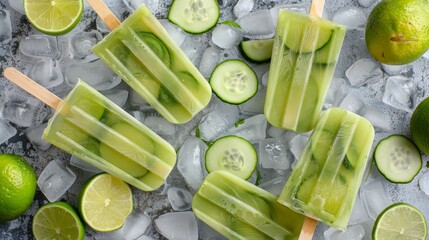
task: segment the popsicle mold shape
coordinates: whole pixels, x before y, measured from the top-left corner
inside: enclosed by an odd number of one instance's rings
[[[111,101],[82,81],[79,81],[67,97],[62,101],[53,117],[49,121],[43,135],[43,139],[102,170],[111,174],[144,191],[153,191],[162,185],[176,163],[176,154],[174,148],[162,138],[127,113]]]
[[[298,239],[304,220],[304,216],[296,213],[283,205],[278,203],[276,196],[230,173],[223,171],[215,171],[207,176],[194,197],[192,203],[193,211],[198,218],[229,239]]]
[[[346,28],[342,26],[315,16],[310,16],[284,9],[280,9],[274,42],[264,109],[268,122],[276,127],[298,132],[307,132],[314,128],[323,106],[345,35]]]
[[[278,199],[279,202],[289,207],[293,210],[320,221],[329,226],[339,229],[344,230],[347,226],[368,160],[374,137],[374,129],[370,122],[364,118],[340,108],[332,108],[323,112],[300,158],[285,185]]]
[[[161,24],[145,5],[142,5],[118,27],[108,35],[92,49],[104,62],[157,111],[170,122],[177,124],[181,124],[188,121],[208,104],[211,98],[212,91],[207,81],[180,48],[168,34]]]

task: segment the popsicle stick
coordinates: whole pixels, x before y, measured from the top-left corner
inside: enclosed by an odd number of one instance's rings
[[[317,220],[307,217],[304,218],[304,223],[298,240],[311,240],[314,234],[317,224]]]
[[[325,1],[326,0],[313,0],[310,7],[310,14],[311,16],[322,17]]]
[[[62,99],[58,97],[54,94],[25,75],[16,69],[11,67],[7,67],[3,73],[6,78],[20,87],[37,98],[45,103],[54,109],[57,109],[62,100]]]
[[[107,26],[112,31],[120,25],[121,23],[118,19],[102,0],[86,0],[89,4],[103,21]]]

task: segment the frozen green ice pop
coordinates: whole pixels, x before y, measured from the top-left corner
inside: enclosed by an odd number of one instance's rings
[[[278,201],[294,210],[307,216],[318,220],[329,226],[344,230],[347,226],[362,179],[374,137],[374,129],[370,122],[364,118],[340,108],[332,108],[323,112],[297,164],[293,170],[284,188],[279,197]]]
[[[345,35],[346,28],[315,16],[306,15],[285,9],[280,9],[274,41],[264,111],[268,121],[276,127],[298,132],[306,132],[313,129],[320,114],[330,84]]]
[[[172,123],[181,124],[188,121],[208,104],[211,98],[212,91],[207,81],[170,36],[150,10],[143,3],[134,13],[118,26],[118,22],[112,21],[114,30],[92,49],[97,55],[132,88],[166,119]],[[105,14],[107,7],[100,10],[97,4],[100,4],[101,0],[87,0],[100,15]],[[111,12],[104,18],[107,24],[111,23],[114,16]]]
[[[193,211],[198,218],[229,239],[298,239],[304,220],[304,216],[296,213],[283,205],[278,203],[276,196],[232,174],[225,171],[215,171],[207,176],[194,197],[192,203]]]
[[[176,154],[174,148],[158,135],[94,89],[80,80],[64,100],[62,100],[13,68],[7,68],[4,73],[6,77],[56,110],[55,114],[49,121],[43,135],[43,139],[104,171],[109,173],[142,190],[147,191],[155,190],[162,185],[176,163]]]

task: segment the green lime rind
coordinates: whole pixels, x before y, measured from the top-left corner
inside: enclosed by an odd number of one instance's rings
[[[128,184],[117,178],[107,173],[103,173],[96,175],[87,181],[81,191],[78,202],[78,208],[84,222],[93,229],[99,232],[109,232],[114,231],[122,227],[127,217],[132,211],[134,208],[134,202],[131,189]]]
[[[414,111],[411,118],[410,123],[410,130],[411,136],[414,142],[421,151],[428,155],[429,155],[429,128],[426,126],[429,126],[429,98],[426,98],[420,103]]]
[[[403,135],[393,134],[381,140],[376,147],[373,154],[373,158],[376,166],[381,174],[389,181],[393,183],[398,183],[402,184],[411,182],[420,171],[423,164],[421,155],[415,143]],[[408,157],[408,159],[404,158]],[[402,152],[395,152],[400,151]]]
[[[372,240],[407,239],[420,240],[425,240],[427,236],[427,223],[425,218],[423,214],[418,209],[411,205],[406,203],[400,202],[401,203],[396,203],[388,207],[381,212],[377,218],[374,225],[372,233]]]
[[[6,222],[17,218],[20,216],[29,208],[33,201],[36,190],[36,175],[33,169],[24,158],[18,155],[10,154],[0,154],[0,223]]]
[[[34,236],[36,240],[55,239],[54,236],[56,236],[56,239],[60,239],[83,240],[85,237],[85,228],[77,213],[72,206],[67,203],[63,202],[53,202],[45,205],[38,209],[33,219],[32,226],[32,231]]]
[[[83,0],[70,0],[66,1],[62,0],[24,0],[24,7],[27,18],[31,25],[39,31],[48,35],[57,36],[63,35],[73,30],[79,23],[82,18],[84,6]]]

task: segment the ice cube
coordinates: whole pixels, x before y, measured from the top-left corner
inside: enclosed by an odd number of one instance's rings
[[[382,64],[382,69],[388,74],[392,76],[395,76],[400,74],[408,70],[409,69],[409,65],[392,65]]]
[[[19,46],[19,50],[25,55],[33,57],[41,57],[58,58],[60,54],[58,47],[57,38],[53,36],[41,35],[30,35],[21,39]]]
[[[255,4],[254,0],[239,0],[233,9],[234,15],[238,18],[242,17],[250,13],[252,10]]]
[[[269,76],[269,71],[268,71],[263,74],[261,82],[264,87],[267,87]]]
[[[143,4],[144,4],[153,12],[154,12],[159,9],[158,8],[159,0],[123,0],[123,1],[129,10],[133,12]]]
[[[279,138],[285,134],[286,132],[286,130],[272,126],[269,126],[267,130],[267,134],[271,137],[275,138]]]
[[[230,128],[227,132],[226,135],[235,135],[243,138],[247,140],[252,143],[255,143],[262,140],[266,138],[267,121],[263,113],[255,116],[245,119],[243,124],[238,125],[240,126]]]
[[[415,83],[411,79],[401,76],[394,76],[388,78],[386,82],[384,94],[382,100],[384,103],[389,105],[397,109],[402,110],[408,112],[412,112],[415,104],[415,99],[417,91],[417,87]]]
[[[199,69],[203,76],[207,78],[211,75],[214,69],[217,65],[219,62],[220,58],[220,54],[219,50],[215,47],[210,47],[206,49],[205,49],[202,56],[199,66]]]
[[[364,206],[364,204],[360,196],[357,196],[351,215],[349,221],[349,225],[353,225],[362,223],[367,221],[370,219],[368,214]]]
[[[106,33],[110,32],[110,30],[104,22],[100,17],[101,16],[97,16],[96,19],[96,26],[97,30],[101,32],[102,33]],[[115,16],[118,16],[116,13]]]
[[[218,4],[221,9],[227,8],[227,7],[231,6],[234,1],[235,0],[217,0]]]
[[[358,113],[360,110],[364,105],[364,104],[360,98],[356,95],[353,93],[349,93],[341,102],[339,106],[339,107],[355,113]]]
[[[422,191],[427,195],[429,195],[429,172],[426,172],[419,180],[419,186]]]
[[[259,144],[259,157],[262,168],[268,168],[280,170],[286,170],[290,168],[290,160],[294,158],[291,152],[290,152],[284,139],[280,138],[270,138],[262,140]]]
[[[293,4],[279,5],[274,7],[270,9],[270,12],[274,25],[277,25],[278,17],[280,8],[281,9],[287,9],[292,11],[299,12],[305,14],[307,14],[309,11],[309,4],[305,3],[300,3],[298,4]]]
[[[97,173],[99,173],[103,172],[103,171],[84,161],[74,156],[71,156],[70,161],[70,165],[74,166],[85,171]]]
[[[205,164],[205,154],[208,147],[201,139],[194,137],[190,137],[185,140],[183,144],[180,148],[178,152],[177,161],[177,167],[179,171],[184,178],[187,183],[192,189],[197,190],[201,184],[204,178],[205,172],[204,168]]]
[[[24,15],[25,15],[24,2],[24,0],[8,0],[8,2],[11,8],[20,13]]]
[[[59,64],[57,60],[49,58],[43,58],[34,64],[28,74],[29,77],[43,86],[48,89],[58,86],[64,82],[64,77]]]
[[[7,43],[11,40],[12,36],[12,29],[10,15],[9,11],[8,11],[4,9],[0,9],[0,42],[4,42]],[[16,1],[18,0],[14,0]]]
[[[282,176],[283,177],[277,177],[265,182],[262,183],[258,186],[261,188],[277,196],[279,196],[286,182],[286,178]]]
[[[392,204],[392,202],[389,196],[386,191],[386,189],[380,181],[373,181],[362,186],[360,190],[360,196],[364,204],[366,210],[371,219],[376,219],[379,214],[388,206]]]
[[[364,237],[365,233],[365,232],[364,228],[360,225],[354,225],[352,226],[348,226],[346,230],[344,232],[333,228],[329,228],[324,234],[326,240],[346,240],[344,239],[351,240],[360,240]]]
[[[96,58],[94,54],[92,54],[91,48],[96,44],[101,41],[103,37],[102,36],[100,32],[96,30],[93,30],[89,32],[79,32],[74,35],[70,37],[69,43],[69,47],[70,55],[73,59],[82,60],[87,58],[88,60],[92,60]]]
[[[37,148],[41,150],[46,150],[50,148],[51,144],[42,139],[43,132],[47,126],[47,123],[36,126],[27,128],[26,133],[26,135],[30,142]]]
[[[102,91],[111,89],[116,86],[121,82],[121,79],[106,66],[101,60],[97,59],[97,60],[90,62],[81,62],[73,63],[65,68],[65,79],[67,84],[72,87],[81,79],[97,90]]]
[[[215,28],[212,33],[212,40],[215,45],[223,49],[228,49],[238,45],[242,39],[242,35],[240,29],[234,27],[228,24],[218,24]]]
[[[423,54],[423,58],[429,59],[429,50],[427,51],[425,51],[427,52]]]
[[[0,113],[1,117],[10,121],[20,126],[25,127],[34,126],[39,119],[39,114],[42,109],[42,103],[38,99],[24,95],[17,94],[9,92],[6,92],[6,101],[1,107]]]
[[[262,39],[273,38],[275,31],[275,26],[273,21],[269,10],[259,10],[254,12],[253,12],[242,17],[238,18],[236,22],[240,25],[240,29],[244,37],[252,39]]]
[[[229,116],[231,117],[226,117],[225,113],[220,111],[214,111],[210,112],[202,118],[199,124],[200,134],[201,132],[201,138],[205,140],[210,141],[214,140],[230,128],[237,122],[238,118],[238,107],[234,105],[229,105],[230,108],[236,109],[236,114]]]
[[[127,240],[133,240],[137,239],[143,235],[151,224],[151,218],[144,212],[138,209],[135,209],[126,219],[124,224],[120,231],[121,231],[122,235],[123,238]]]
[[[240,110],[242,114],[249,115],[263,114],[264,112],[264,106],[266,94],[267,89],[264,87],[259,87],[258,91],[255,96],[254,96],[243,104],[239,105]]]
[[[290,150],[294,156],[297,161],[300,157],[307,143],[309,138],[307,136],[303,135],[299,134],[301,135],[295,135],[297,136],[293,137],[289,144],[290,146]]]
[[[155,226],[159,233],[160,233],[165,237],[170,240],[194,240],[198,240],[198,230],[197,221],[195,216],[193,212],[188,211],[186,212],[172,212],[164,214],[155,219]]]
[[[152,130],[158,134],[165,137],[170,136],[174,136],[176,132],[175,129],[175,125],[167,121],[166,119],[159,115],[151,111],[150,112],[150,113],[146,112],[145,115],[144,124]]]
[[[357,87],[364,85],[364,84],[376,81],[382,78],[383,74],[383,72],[380,68],[379,64],[370,59],[361,59],[354,63],[345,73],[351,85]]]
[[[183,211],[190,210],[192,206],[192,198],[193,198],[192,194],[188,191],[184,189],[176,187],[169,187],[167,191],[167,195],[170,203],[174,211]]]
[[[364,7],[369,7],[373,5],[376,1],[377,0],[358,0],[359,5],[360,5]]]
[[[60,161],[56,160],[51,160],[48,164],[44,169],[40,175],[37,181],[37,185],[38,185],[40,189],[50,202],[54,202],[61,198],[61,197],[73,184],[76,179],[76,175],[67,167],[63,165]]]
[[[347,28],[352,29],[363,29],[365,26],[367,19],[361,8],[356,7],[352,6],[346,6],[336,11],[336,12],[333,17],[333,22],[347,26]]]
[[[119,89],[110,89],[112,90],[107,90],[102,92],[106,97],[112,101],[117,105],[120,107],[122,107],[125,105],[128,98],[129,93],[127,90]]]
[[[338,106],[341,100],[344,96],[344,88],[346,84],[346,80],[342,78],[333,78],[332,80],[325,99],[324,107],[327,109],[333,107]]]
[[[376,130],[383,131],[387,131],[385,132],[391,131],[392,127],[392,118],[388,114],[384,114],[377,105],[366,105],[361,109],[360,114],[360,115],[369,120]]]
[[[138,93],[131,89],[129,93],[129,103],[133,106],[143,108],[148,107],[149,105]]]
[[[136,239],[137,240],[154,240],[156,239],[150,236],[144,235],[142,235],[142,236]]]
[[[0,119],[0,144],[4,143],[12,137],[16,135],[17,131],[17,129],[10,125],[9,122],[3,119]]]
[[[187,35],[186,34],[181,28],[176,25],[172,23],[167,19],[163,19],[159,21],[168,33],[173,39],[177,44],[179,47],[184,42]]]

